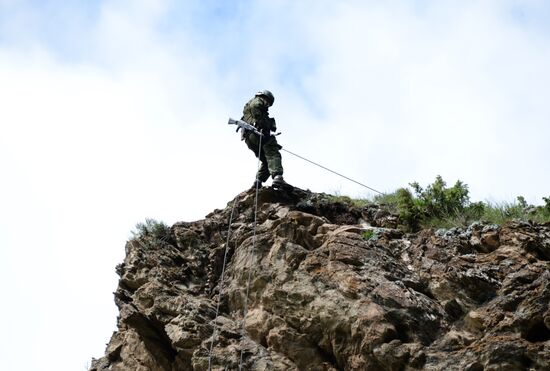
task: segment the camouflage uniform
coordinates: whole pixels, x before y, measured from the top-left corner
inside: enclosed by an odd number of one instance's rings
[[[269,103],[263,98],[257,95],[245,104],[243,111],[243,115],[242,120],[255,126],[258,130],[264,134],[261,151],[259,151],[259,136],[253,132],[247,131],[243,133],[243,137],[249,149],[252,150],[261,162],[261,166],[258,172],[257,176],[260,182],[266,182],[270,175],[274,178],[278,175],[283,175],[283,170],[280,151],[282,147],[276,142],[276,137],[270,134],[276,130],[275,118],[270,118],[268,113]]]

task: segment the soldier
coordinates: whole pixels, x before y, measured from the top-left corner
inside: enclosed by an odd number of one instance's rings
[[[261,187],[262,183],[268,180],[270,174],[273,179],[272,186],[277,188],[283,187],[288,185],[283,178],[283,170],[280,151],[282,147],[277,143],[276,137],[270,133],[276,131],[276,123],[274,118],[269,117],[268,108],[274,104],[274,96],[269,90],[262,90],[255,95],[251,100],[247,102],[243,109],[243,115],[242,120],[256,127],[263,135],[261,142],[261,151],[259,147],[260,143],[260,136],[253,132],[248,130],[243,130],[242,135],[249,149],[252,150],[261,162],[261,166],[258,172],[256,180],[253,184],[253,188]]]

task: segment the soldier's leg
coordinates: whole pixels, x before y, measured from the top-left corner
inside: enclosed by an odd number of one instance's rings
[[[262,151],[260,155],[260,158],[261,164],[257,174],[257,178],[260,182],[264,183],[265,182],[269,179],[270,174],[268,166],[268,162],[265,155],[263,151]]]
[[[257,174],[257,177],[262,183],[268,180],[270,174],[268,165],[268,161],[265,154],[263,150],[259,152],[259,137],[251,132],[245,140],[245,142],[249,149],[253,151],[256,157],[259,157],[261,164]]]
[[[270,138],[263,147],[263,151],[266,157],[268,170],[272,177],[274,177],[277,175],[283,175],[282,159],[280,152],[280,148],[274,136]]]

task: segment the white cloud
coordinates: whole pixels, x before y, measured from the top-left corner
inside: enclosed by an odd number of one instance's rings
[[[7,349],[4,365],[9,370],[48,369],[81,369],[92,356],[101,357],[115,323],[116,315],[111,293],[116,287],[115,265],[123,260],[125,239],[135,223],[151,217],[170,222],[199,219],[216,207],[223,207],[232,196],[249,184],[249,180],[229,185],[221,192],[216,182],[231,175],[232,159],[216,151],[229,152],[233,133],[225,127],[228,111],[214,89],[209,89],[200,64],[186,63],[162,52],[162,45],[153,44],[146,50],[154,56],[143,55],[142,64],[98,66],[86,64],[71,65],[60,61],[46,49],[20,52],[3,51],[0,59],[1,143],[0,154],[4,181],[0,188],[2,215],[2,285],[14,306],[2,308],[2,327],[9,329],[3,349]],[[58,363],[59,351],[43,344],[54,344],[71,348],[65,354],[62,367]],[[240,151],[240,159],[251,166],[256,162]],[[24,357],[15,349],[28,349],[34,357]],[[244,179],[243,168],[234,172]],[[215,131],[227,133],[221,136]]]
[[[530,201],[539,202],[549,181],[537,159],[548,152],[542,138],[548,137],[548,129],[544,122],[550,109],[543,101],[549,96],[548,85],[550,74],[543,66],[550,63],[547,39],[510,20],[500,4],[471,3],[450,9],[441,5],[429,6],[420,13],[412,11],[408,5],[380,6],[354,4],[309,20],[312,41],[316,46],[318,67],[315,74],[308,78],[309,89],[323,104],[328,117],[320,124],[324,132],[316,143],[331,143],[330,147],[340,148],[330,138],[342,137],[347,144],[348,151],[324,152],[325,161],[331,159],[339,164],[360,156],[369,161],[363,172],[376,178],[371,183],[387,190],[417,179],[425,184],[432,181],[437,173],[450,181],[461,179],[470,184],[474,197],[482,199],[491,195],[501,198],[516,194],[527,194]],[[518,177],[516,171],[504,170],[509,167],[518,168],[522,163],[530,167],[530,177]]]

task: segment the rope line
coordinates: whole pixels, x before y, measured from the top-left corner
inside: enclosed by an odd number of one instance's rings
[[[260,159],[261,155],[262,145],[262,136],[259,136],[259,144],[257,172],[255,186],[255,204],[254,213],[253,236],[251,254],[250,253],[251,258],[255,250],[256,240],[257,218],[258,202],[259,180]],[[245,301],[243,311],[243,316],[241,328],[241,335],[243,339],[245,335],[245,319],[247,314],[248,308],[248,299],[253,265],[251,264],[248,270],[248,274]],[[242,369],[243,355],[243,347],[241,346],[240,358],[239,365],[239,371],[243,370]]]
[[[220,285],[216,309],[216,313],[214,321],[214,326],[212,338],[209,351],[208,366],[208,371],[211,371],[211,365],[213,345],[217,334],[217,326],[216,321],[218,317],[222,294],[223,292],[224,277],[225,273],[227,258],[229,248],[229,244],[231,229],[231,227],[235,209],[238,202],[238,195],[234,200],[231,211],[228,228],[227,237],[222,268],[220,279]]]
[[[346,179],[362,186],[377,193],[381,195],[384,195],[384,193],[377,190],[357,181],[339,173],[319,164],[290,151],[283,148],[282,149],[282,150],[291,154],[301,159],[311,163],[326,170]]]

